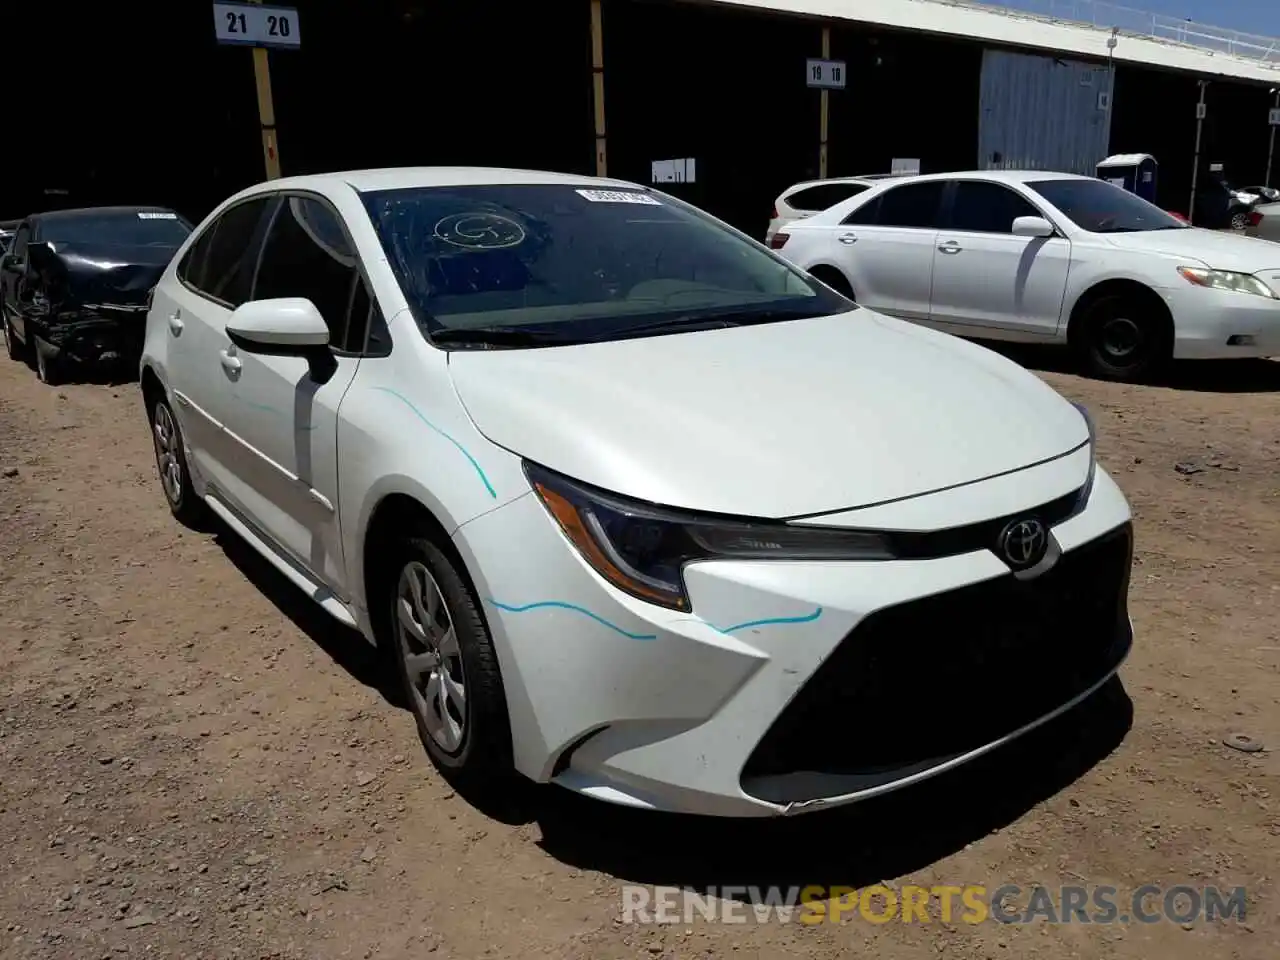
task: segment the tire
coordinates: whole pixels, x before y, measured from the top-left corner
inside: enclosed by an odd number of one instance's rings
[[[64,366],[59,357],[54,355],[51,346],[36,337],[32,337],[36,366],[37,377],[42,382],[50,386],[60,385],[65,381]]]
[[[173,516],[182,524],[193,529],[202,529],[207,518],[207,507],[194,490],[185,456],[184,440],[179,423],[166,398],[160,398],[150,405],[149,416],[158,474],[166,501]]]
[[[1120,295],[1103,296],[1089,306],[1082,322],[1079,345],[1087,371],[1096,378],[1130,383],[1144,380],[1163,369],[1173,355],[1169,324],[1139,297]]]
[[[826,285],[851,301],[856,302],[856,297],[849,281],[841,271],[833,267],[819,266],[810,271],[810,275]]]
[[[1237,210],[1230,215],[1230,228],[1235,231],[1244,231],[1248,225],[1248,211],[1242,210]]]
[[[13,361],[22,361],[26,359],[26,348],[16,337],[7,318],[0,317],[0,324],[3,328],[3,334],[6,356]]]
[[[427,753],[441,774],[460,788],[493,793],[514,779],[510,725],[498,658],[479,604],[455,562],[430,539],[412,536],[404,541],[388,571],[388,582],[379,586],[387,609],[386,636],[377,638],[388,652]],[[463,688],[464,695],[461,707],[449,694],[450,682]],[[421,671],[410,665],[414,657]]]

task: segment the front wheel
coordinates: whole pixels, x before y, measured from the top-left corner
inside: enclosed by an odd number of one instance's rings
[[[1172,355],[1172,344],[1167,327],[1140,298],[1121,296],[1107,296],[1091,305],[1084,319],[1080,344],[1088,372],[1101,379],[1126,382],[1136,382],[1152,375],[1165,365]]]
[[[62,384],[65,380],[62,359],[56,355],[52,346],[34,336],[33,341],[37,374],[39,380],[47,385],[54,386]]]
[[[433,762],[447,778],[480,789],[491,789],[508,779],[513,770],[509,719],[497,655],[476,599],[451,558],[429,539],[412,537],[403,543],[399,562],[391,567],[395,579],[388,628],[394,642],[388,645],[408,704],[413,712],[421,740]]]

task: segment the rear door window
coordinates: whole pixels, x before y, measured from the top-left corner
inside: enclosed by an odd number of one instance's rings
[[[929,229],[936,229],[939,224],[940,208],[946,181],[937,180],[903,185],[892,188],[880,195],[875,215],[875,225],[887,227]]]

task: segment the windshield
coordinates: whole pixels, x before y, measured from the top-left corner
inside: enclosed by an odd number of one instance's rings
[[[540,333],[557,339],[594,340],[718,323],[764,322],[847,312],[855,306],[758,246],[736,235],[685,203],[640,189],[606,190],[562,184],[518,184],[408,188],[364,193],[363,198],[389,260],[417,318],[429,336],[449,332],[440,339],[461,343],[467,331],[500,329],[527,337]]]
[[[55,218],[47,221],[42,226],[41,239],[54,243],[138,246],[179,247],[191,231],[191,226],[174,212],[142,210],[91,214],[82,216]]]
[[[1081,229],[1096,233],[1114,233],[1177,229],[1189,229],[1188,225],[1147,201],[1120,187],[1102,180],[1084,179],[1052,179],[1029,182],[1025,185],[1038,193]]]

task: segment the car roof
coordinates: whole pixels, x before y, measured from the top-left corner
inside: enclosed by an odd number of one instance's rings
[[[277,179],[261,183],[245,192],[250,193],[284,189],[306,190],[345,185],[361,192],[428,187],[494,185],[559,185],[608,189],[626,188],[634,189],[643,185],[621,180],[584,175],[510,168],[450,166],[408,167],[352,170]]]
[[[1097,180],[1092,176],[1041,170],[973,170],[969,171],[955,171],[898,178],[905,181],[922,182],[938,180],[961,179],[982,179],[995,182],[1010,183],[1024,183],[1032,181],[1055,180]]]

